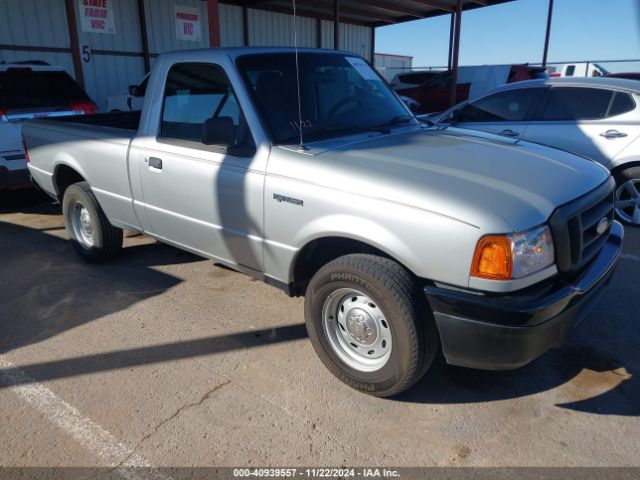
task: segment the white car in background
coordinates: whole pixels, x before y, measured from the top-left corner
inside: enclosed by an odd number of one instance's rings
[[[614,176],[617,184],[616,197],[616,212],[619,218],[628,224],[640,226],[640,82],[615,78],[584,78],[553,78],[545,80],[535,80],[505,85],[475,100],[463,102],[431,120],[436,123],[483,131],[546,145],[572,152],[594,160],[609,169]]]
[[[23,151],[21,134],[23,121],[27,119],[75,115],[94,114],[97,110],[96,105],[62,67],[52,66],[40,61],[0,64],[0,190],[14,190],[31,186],[26,159]]]
[[[138,85],[130,85],[128,94],[124,93],[117,95],[107,97],[106,112],[132,111],[138,111],[142,110],[145,95],[149,76],[147,73],[140,82]]]

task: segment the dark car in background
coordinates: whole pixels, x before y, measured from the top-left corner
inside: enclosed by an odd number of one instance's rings
[[[63,68],[49,65],[44,62],[0,63],[0,190],[25,188],[31,186],[27,168],[27,161],[23,152],[21,134],[23,121],[28,119],[50,117],[93,114],[98,112],[96,105],[84,91]]]
[[[390,83],[391,87],[395,90],[406,88],[410,88],[422,85],[432,80],[446,71],[447,70],[415,70],[417,71],[412,71],[396,74]]]
[[[613,78],[620,78],[634,80],[640,80],[640,73],[638,72],[624,72],[620,73],[612,73],[605,75],[606,77]]]
[[[415,113],[430,113],[444,111],[450,107],[452,72],[448,70],[419,86],[411,88],[400,88],[395,90],[405,101]],[[487,87],[487,91],[503,84],[548,77],[545,68],[526,65],[512,65],[506,72],[503,65],[494,68],[505,71],[505,75],[494,84]],[[456,103],[468,100],[473,82],[461,82],[461,77],[459,76],[456,92]],[[468,73],[467,77],[473,77],[474,71],[482,69],[486,70],[493,67],[460,67]]]

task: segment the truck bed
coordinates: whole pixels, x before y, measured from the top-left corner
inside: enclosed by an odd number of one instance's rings
[[[133,131],[137,131],[139,126],[141,115],[141,111],[134,111],[130,112],[122,112],[104,113],[92,115],[83,115],[59,117],[43,120],[49,122],[61,122],[99,126],[114,128]]]
[[[23,134],[30,157],[30,172],[41,188],[51,195],[56,197],[55,173],[60,165],[70,166],[84,179],[91,182],[92,190],[103,208],[111,213],[111,222],[136,229],[137,223],[133,208],[129,179],[129,151],[132,139],[136,136],[141,116],[140,112],[117,112],[84,116],[74,116],[28,120],[24,123]]]

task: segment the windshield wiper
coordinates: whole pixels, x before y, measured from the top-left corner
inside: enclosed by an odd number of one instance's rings
[[[400,115],[393,117],[388,121],[384,123],[376,125],[372,128],[384,129],[386,128],[388,132],[389,128],[399,124],[408,122],[412,121],[413,117],[406,115]]]
[[[327,126],[315,125],[308,130],[303,131],[304,138],[312,141],[317,140],[323,140],[333,138],[337,136],[361,133],[370,132],[376,132],[384,134],[390,133],[390,127],[394,125],[409,121],[412,117],[405,115],[394,117],[388,122],[378,125],[345,125]],[[281,143],[286,143],[291,140],[296,140],[299,136],[290,136],[280,140]],[[320,135],[326,135],[327,138],[320,139],[316,138]]]

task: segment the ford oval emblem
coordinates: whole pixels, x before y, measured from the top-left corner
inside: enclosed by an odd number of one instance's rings
[[[605,233],[608,228],[610,223],[608,218],[606,217],[602,217],[597,224],[596,230],[599,235],[601,235]]]

